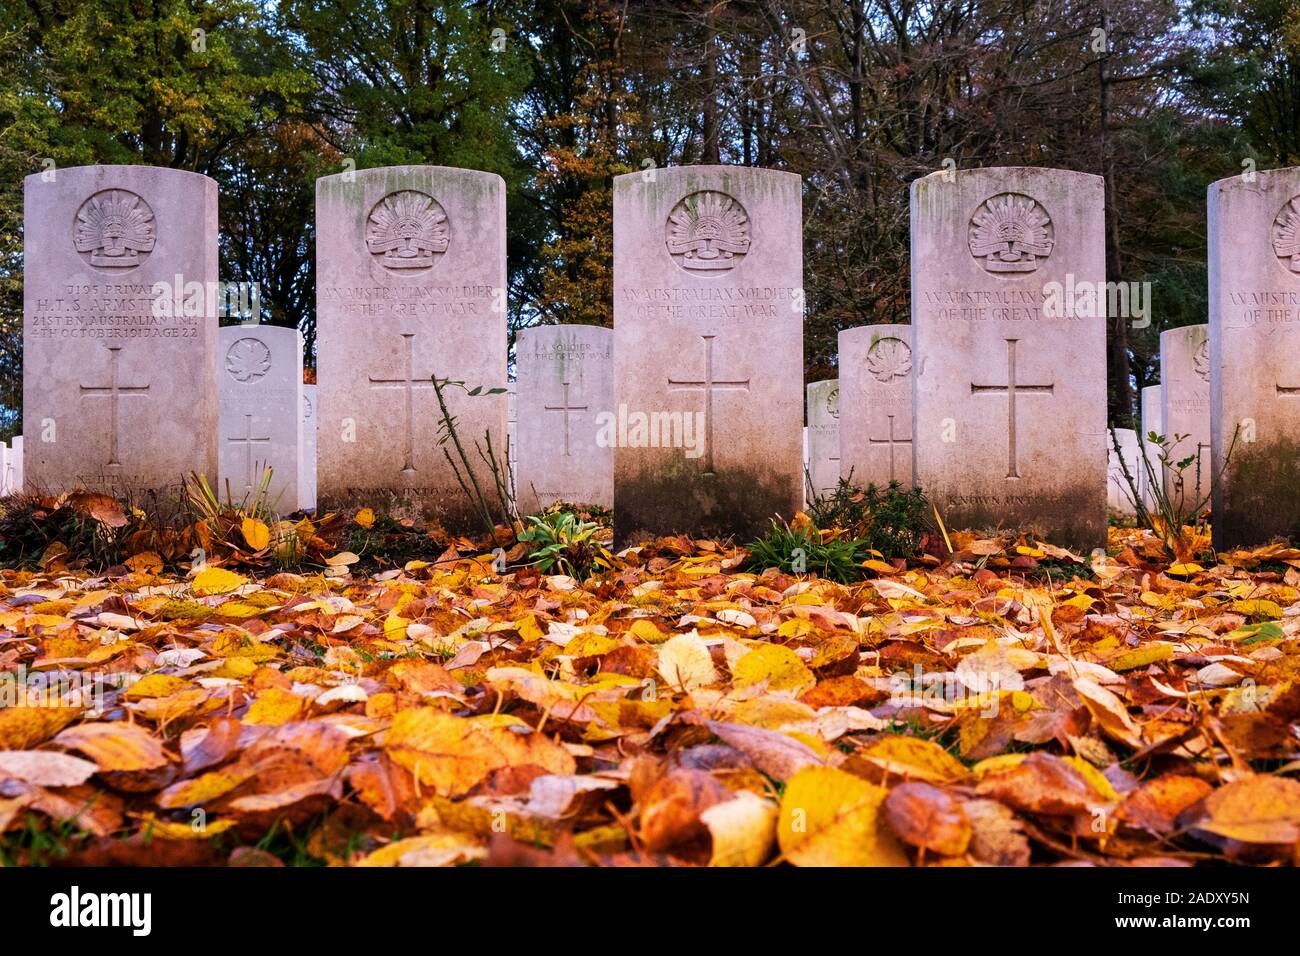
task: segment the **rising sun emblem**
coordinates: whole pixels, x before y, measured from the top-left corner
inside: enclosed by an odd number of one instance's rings
[[[88,254],[90,265],[105,268],[127,268],[139,265],[155,245],[155,226],[153,213],[148,204],[138,195],[122,189],[110,189],[92,195],[78,211],[73,244],[79,253]]]
[[[1039,260],[1050,256],[1054,243],[1054,231],[1050,218],[1040,204],[1030,197],[1018,194],[1004,193],[990,198],[981,205],[972,218],[969,230],[968,245],[973,256],[980,260],[986,270],[995,273],[1027,273],[1036,270]]]
[[[447,217],[442,207],[430,196],[414,190],[404,190],[389,194],[372,209],[366,224],[366,243],[369,250],[387,268],[397,270],[425,269],[432,266],[438,257],[447,251],[449,240]]]
[[[1285,262],[1290,271],[1300,273],[1300,197],[1294,197],[1284,205],[1275,218],[1272,230],[1272,243],[1276,256]]]
[[[670,215],[667,225],[667,249],[681,267],[693,271],[724,271],[732,268],[741,261],[750,248],[749,218],[739,202],[724,193],[713,191],[699,191],[687,196],[679,202]]]

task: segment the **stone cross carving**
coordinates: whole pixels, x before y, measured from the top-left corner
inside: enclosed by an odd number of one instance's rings
[[[589,411],[589,405],[572,405],[570,399],[570,387],[572,383],[566,379],[562,382],[563,390],[563,403],[558,406],[546,405],[542,406],[545,411],[557,411],[563,413],[564,442],[564,457],[571,457],[570,444],[570,411]]]
[[[896,446],[903,445],[911,446],[912,442],[911,438],[894,437],[895,414],[888,414],[888,435],[884,438],[868,438],[869,444],[873,446],[884,445],[888,446],[889,460],[889,477],[891,481],[896,480]]]
[[[271,436],[258,437],[253,435],[253,415],[249,413],[244,416],[245,420],[245,428],[243,437],[227,437],[226,441],[232,444],[243,445],[245,464],[244,468],[245,478],[245,493],[250,492],[256,483],[256,478],[254,471],[255,460],[253,454],[253,448],[255,444],[269,447],[271,440]]]
[[[109,346],[108,350],[110,357],[109,384],[101,386],[80,385],[81,397],[108,397],[110,424],[109,466],[119,466],[119,398],[133,396],[141,397],[149,391],[149,385],[125,385],[119,381],[119,354],[122,348]]]
[[[1054,390],[1054,383],[1035,385],[1020,384],[1017,379],[1016,347],[1018,339],[1006,339],[1008,347],[1007,385],[987,385],[971,384],[971,395],[1005,393],[1007,397],[1008,413],[1008,478],[1019,478],[1017,447],[1017,422],[1016,411],[1018,394],[1052,394]]]
[[[415,473],[414,467],[415,389],[433,388],[432,379],[416,379],[413,375],[414,353],[413,341],[415,333],[400,333],[404,341],[405,357],[405,372],[402,378],[378,378],[372,375],[368,379],[370,387],[376,389],[400,389],[404,392],[405,415],[404,463],[401,472],[406,473]]]
[[[713,410],[713,394],[715,390],[732,390],[749,391],[750,380],[723,380],[714,378],[714,356],[713,341],[716,336],[709,334],[701,335],[704,343],[704,364],[705,370],[703,380],[681,380],[668,378],[669,391],[703,391],[704,402],[705,473],[714,473]]]

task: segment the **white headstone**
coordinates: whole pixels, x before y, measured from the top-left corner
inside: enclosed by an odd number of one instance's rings
[[[859,488],[873,485],[882,489],[896,479],[904,488],[912,486],[913,457],[912,440],[913,368],[912,329],[905,325],[869,325],[841,331],[839,335],[841,398],[841,474]]]
[[[613,332],[607,328],[585,325],[548,325],[519,330],[516,341],[518,429],[518,494],[521,513],[535,514],[556,501],[613,507],[613,447],[600,439],[601,415],[613,415]]]
[[[12,482],[13,473],[12,468],[13,451],[6,443],[0,442],[0,495],[8,495],[13,493]]]
[[[1295,536],[1300,529],[1300,166],[1236,176],[1215,182],[1207,189],[1211,418],[1214,546],[1218,549],[1262,543],[1277,535]]]
[[[1131,429],[1116,429],[1115,433],[1123,459],[1123,469],[1120,463],[1120,456],[1116,455],[1113,443],[1108,442],[1107,471],[1107,505],[1109,510],[1124,517],[1133,517],[1135,514],[1133,490],[1124,474],[1124,467],[1135,484],[1138,480],[1139,458],[1139,446],[1136,432]]]
[[[59,169],[28,176],[25,181],[24,270],[24,420],[34,439],[25,466],[27,481],[44,492],[55,493],[79,487],[122,493],[176,489],[181,477],[195,470],[214,480],[217,472],[217,330],[219,305],[216,183],[204,175],[167,168],[104,165]]]
[[[317,462],[317,385],[303,385],[303,424],[300,490],[300,507],[305,510],[314,510],[316,505]]]
[[[1155,508],[1156,500],[1152,488],[1152,476],[1160,477],[1162,470],[1159,446],[1150,441],[1150,437],[1153,433],[1159,436],[1164,436],[1163,417],[1163,400],[1161,385],[1145,386],[1141,391],[1141,420],[1143,445],[1145,449],[1148,465],[1142,468],[1141,490],[1146,508]]]
[[[366,169],[317,180],[318,428],[318,505],[322,512],[364,505],[400,512],[419,512],[458,532],[478,527],[478,514],[443,452],[459,459],[450,443],[441,443],[441,418],[432,378],[463,383],[445,388],[447,403],[476,484],[494,500],[495,481],[475,449],[490,440],[501,468],[506,468],[506,319],[505,186],[499,175],[430,165]]]
[[[807,404],[807,469],[811,484],[809,501],[834,491],[837,486],[840,473],[840,447],[839,406],[840,402],[839,383],[836,379],[810,383],[806,386]]]
[[[1016,167],[938,172],[914,181],[911,190],[912,307],[915,361],[914,454],[916,478],[950,528],[1005,527],[1036,531],[1055,544],[1089,549],[1106,543],[1106,332],[1104,282],[1103,182],[1101,177],[1070,171]]]
[[[13,494],[20,494],[26,487],[25,467],[23,465],[22,437],[20,433],[13,437],[13,444],[9,446],[13,459]]]
[[[219,493],[237,503],[252,500],[268,468],[272,473],[266,494],[267,506],[284,515],[300,508],[301,452],[302,446],[303,346],[301,333],[294,329],[259,324],[221,327],[218,337],[221,368],[219,376],[220,434]]]
[[[766,532],[774,515],[790,518],[802,507],[804,485],[800,460],[803,384],[802,199],[800,177],[789,172],[725,166],[665,168],[618,176],[614,186],[614,298],[617,425],[615,461],[616,539],[623,542],[677,532],[711,536],[752,536]]]
[[[1194,456],[1196,460],[1180,471],[1174,467],[1165,471],[1165,490],[1172,504],[1189,509],[1205,499],[1211,492],[1210,415],[1209,403],[1210,378],[1209,325],[1201,324],[1168,330],[1160,334],[1163,427],[1171,443],[1182,436],[1169,450],[1170,460],[1181,461]]]

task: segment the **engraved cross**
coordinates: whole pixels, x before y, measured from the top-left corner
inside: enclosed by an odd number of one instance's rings
[[[1018,339],[1007,339],[1007,385],[985,385],[971,384],[972,395],[978,394],[1005,393],[1007,397],[1008,415],[1008,478],[1019,478],[1017,448],[1017,394],[1054,394],[1054,383],[1035,385],[1019,384],[1017,378],[1016,348]]]
[[[869,445],[887,445],[889,454],[889,478],[892,482],[896,477],[896,446],[901,445],[911,446],[912,442],[911,438],[895,437],[894,428],[896,415],[890,414],[888,418],[888,433],[886,438],[868,438]]]
[[[387,379],[369,376],[369,384],[372,389],[400,389],[404,392],[405,414],[405,429],[403,473],[414,473],[414,422],[415,412],[414,393],[416,389],[433,387],[432,379],[417,379],[413,377],[414,356],[413,341],[416,333],[400,333],[404,341],[404,350],[405,368],[404,377]]]
[[[713,396],[715,390],[730,390],[749,391],[750,380],[725,380],[715,379],[713,361],[714,354],[713,341],[716,336],[707,334],[702,336],[704,344],[704,378],[700,380],[680,380],[669,377],[668,384],[669,391],[702,391],[704,399],[705,473],[714,473],[713,412]]]
[[[563,413],[564,443],[564,457],[571,457],[570,440],[570,411],[589,411],[589,406],[584,404],[580,406],[571,404],[570,397],[570,387],[572,383],[566,380],[561,383],[563,387],[563,404],[556,406],[544,405],[543,409],[547,411],[558,411]]]
[[[244,452],[245,494],[251,492],[256,482],[254,471],[255,460],[253,456],[253,448],[254,444],[269,446],[271,440],[270,436],[262,437],[255,437],[253,433],[253,413],[245,414],[245,428],[243,437],[227,437],[227,442],[237,445],[243,444]]]
[[[83,397],[109,397],[110,432],[109,457],[108,466],[120,466],[119,453],[119,397],[143,397],[149,390],[150,385],[123,385],[119,379],[119,353],[122,348],[109,346],[108,350],[110,358],[109,384],[102,386],[91,386],[81,385],[80,390]]]

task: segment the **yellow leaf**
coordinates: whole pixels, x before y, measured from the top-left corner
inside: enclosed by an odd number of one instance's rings
[[[664,643],[670,636],[662,631],[647,619],[637,619],[629,629],[629,633],[636,638],[651,644],[657,644]]]
[[[1177,563],[1170,566],[1166,572],[1167,575],[1182,576],[1187,576],[1204,571],[1203,567],[1195,563],[1188,562],[1186,563]]]
[[[261,691],[243,719],[244,724],[277,726],[301,718],[305,710],[307,701],[288,691],[277,687],[270,687]]]
[[[786,859],[800,866],[907,866],[909,859],[894,836],[886,829],[881,818],[880,807],[888,791],[839,769],[813,766],[801,769],[789,780],[781,801],[778,834],[779,847]]]
[[[36,746],[76,719],[82,713],[78,707],[23,707],[0,708],[0,750],[25,750]]]
[[[1152,663],[1159,661],[1168,660],[1173,657],[1174,648],[1172,644],[1161,642],[1153,642],[1120,654],[1106,662],[1107,666],[1111,669],[1118,672],[1147,666]]]
[[[461,796],[496,768],[534,764],[551,774],[568,775],[575,773],[576,765],[573,756],[562,746],[543,734],[518,732],[510,726],[455,717],[430,708],[415,708],[398,712],[385,736],[384,747],[393,760],[414,774],[419,785],[429,787],[441,796]]]
[[[733,678],[738,687],[752,686],[765,681],[769,689],[788,691],[798,694],[810,689],[816,684],[816,677],[789,647],[761,642],[737,662],[733,670]]]
[[[372,508],[366,507],[359,510],[356,514],[354,520],[361,527],[369,529],[373,527],[376,516]]]
[[[736,798],[713,805],[700,814],[700,820],[708,829],[712,838],[711,866],[759,866],[769,857],[775,839],[778,810],[774,804],[747,790],[737,794]]]
[[[1233,603],[1233,608],[1239,612],[1248,616],[1272,619],[1280,619],[1283,615],[1283,610],[1278,604],[1272,601],[1260,599],[1238,600]]]
[[[689,692],[716,682],[717,677],[708,648],[698,634],[693,632],[675,635],[659,648],[658,670],[671,689]]]
[[[521,639],[527,642],[537,641],[543,638],[544,634],[537,622],[535,615],[529,614],[515,623],[515,628]]]
[[[892,776],[937,783],[953,782],[964,779],[968,773],[963,764],[936,743],[914,737],[888,735],[877,738],[855,756],[867,761]]]
[[[142,678],[125,691],[124,698],[128,700],[138,700],[165,697],[191,686],[189,681],[173,676],[154,673],[147,675]]]
[[[235,590],[248,583],[248,579],[241,575],[225,569],[213,567],[202,571],[194,578],[193,589],[196,594],[204,596],[224,594]]]
[[[123,721],[107,721],[92,723],[84,723],[64,730],[52,741],[57,746],[77,750],[95,762],[103,772],[123,771],[130,772],[151,770],[166,765],[168,758],[161,742],[141,726]]]
[[[270,530],[266,524],[256,518],[244,518],[241,524],[241,532],[248,546],[254,551],[261,551],[270,545]]]

